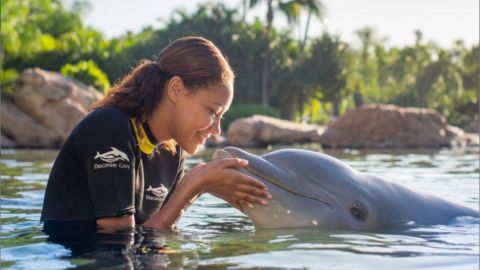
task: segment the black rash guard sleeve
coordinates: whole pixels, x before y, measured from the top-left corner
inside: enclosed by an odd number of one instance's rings
[[[79,159],[83,161],[87,174],[87,181],[93,207],[93,213],[95,218],[113,217],[127,215],[135,213],[135,204],[134,200],[135,190],[135,162],[134,143],[130,123],[127,115],[120,111],[112,108],[102,108],[97,112],[88,116],[88,119],[82,123],[83,127],[79,128],[79,132],[76,145],[77,151],[80,155]]]
[[[182,179],[185,174],[185,167],[186,159],[187,155],[186,155],[185,151],[178,146],[178,148],[177,153],[178,151],[180,156],[179,161],[179,163],[176,178],[176,182],[178,185],[178,182]]]
[[[168,201],[181,181],[185,174],[185,169],[186,157],[187,157],[184,150],[182,149],[177,145],[177,153],[179,153],[179,160],[177,172],[174,181],[174,183],[165,199],[164,204]]]

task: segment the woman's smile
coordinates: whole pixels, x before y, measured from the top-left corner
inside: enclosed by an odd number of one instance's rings
[[[197,132],[197,136],[199,139],[199,144],[202,145],[204,144],[207,139],[212,135],[208,133],[207,134],[203,134],[199,131]]]

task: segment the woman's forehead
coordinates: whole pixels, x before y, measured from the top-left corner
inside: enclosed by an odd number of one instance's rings
[[[233,98],[233,88],[231,85],[217,84],[211,86],[203,91],[200,91],[201,94],[203,94],[204,98],[208,99],[211,104],[217,105],[222,107],[229,106]]]

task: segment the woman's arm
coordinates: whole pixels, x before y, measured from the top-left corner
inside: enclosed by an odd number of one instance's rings
[[[142,224],[142,226],[155,228],[161,230],[174,231],[176,222],[181,216],[183,213],[194,200],[197,196],[198,192],[188,177],[188,173],[179,183],[174,192],[170,198],[163,207],[148,220]]]
[[[213,161],[206,164],[200,164],[196,166],[187,174],[181,180],[168,202],[153,216],[141,225],[151,227],[163,230],[174,230],[176,222],[192,202],[200,195],[206,192],[211,193],[224,199],[238,208],[242,209],[244,205],[252,208],[254,203],[266,204],[266,198],[271,198],[266,186],[257,180],[239,172],[233,168],[247,166],[248,161],[234,158],[228,158]]]

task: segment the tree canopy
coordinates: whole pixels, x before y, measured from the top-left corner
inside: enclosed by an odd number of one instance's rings
[[[320,36],[308,38],[308,42],[294,38],[290,31],[274,28],[267,19],[248,22],[234,9],[218,4],[202,4],[193,12],[189,13],[178,10],[159,28],[148,27],[137,33],[128,32],[119,37],[108,39],[94,29],[85,27],[80,14],[89,8],[88,2],[78,0],[72,9],[66,9],[59,0],[1,0],[2,10],[1,34],[3,50],[0,56],[2,93],[7,98],[14,92],[19,73],[25,68],[38,67],[66,74],[103,90],[123,76],[142,58],[152,58],[173,39],[187,35],[200,35],[212,40],[224,52],[236,73],[234,105],[258,109],[253,104],[262,105],[262,89],[268,84],[268,105],[283,118],[299,120],[307,114],[312,121],[323,122],[331,115],[338,115],[355,106],[355,102],[372,103],[389,103],[405,106],[426,107],[438,110],[445,115],[450,123],[461,126],[478,119],[479,60],[479,44],[469,47],[459,40],[449,48],[442,48],[433,43],[421,40],[423,35],[419,30],[412,33],[416,38],[415,43],[404,47],[386,46],[384,38],[379,38],[373,28],[363,27],[356,32],[362,47],[356,48],[330,33],[325,32]],[[287,9],[286,15],[295,18],[297,6],[289,11],[285,3],[302,3],[315,14],[322,15],[325,8],[319,1],[278,1],[278,6]],[[270,29],[267,36],[264,29]],[[254,4],[261,1],[250,1]]]

